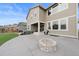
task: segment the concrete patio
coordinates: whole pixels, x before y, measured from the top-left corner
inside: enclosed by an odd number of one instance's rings
[[[0,47],[0,56],[79,56],[79,40],[72,38],[62,37],[58,37],[46,35],[41,34],[43,35],[35,35],[31,34],[33,35],[25,35],[19,36],[7,42]],[[40,50],[38,43],[38,39],[39,40],[43,38],[50,38],[56,41],[57,43],[57,51],[56,52],[52,51],[47,53]]]

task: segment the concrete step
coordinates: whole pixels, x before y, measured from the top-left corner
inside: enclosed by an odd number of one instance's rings
[[[42,32],[34,32],[34,35],[44,35],[44,33]]]

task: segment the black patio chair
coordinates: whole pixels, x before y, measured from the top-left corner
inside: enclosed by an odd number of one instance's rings
[[[47,30],[43,32],[45,33],[43,34],[48,35],[49,31]]]

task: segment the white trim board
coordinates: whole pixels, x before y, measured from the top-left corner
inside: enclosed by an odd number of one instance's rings
[[[78,36],[69,35],[65,35],[57,34],[53,34],[49,33],[48,35],[55,35],[67,37],[74,38],[78,39]]]
[[[68,17],[64,17],[66,18],[63,18],[55,20],[47,21],[47,29],[48,27],[48,23],[50,22],[51,29],[49,30],[58,31],[68,31]],[[56,30],[52,29],[52,26],[54,21],[57,21],[58,23],[58,30]],[[66,29],[61,29],[60,26],[61,28],[61,24],[60,24],[62,20],[65,20],[66,22]]]

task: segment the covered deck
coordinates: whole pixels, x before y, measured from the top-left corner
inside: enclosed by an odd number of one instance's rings
[[[35,32],[39,32],[37,33],[44,31],[44,23],[40,22],[35,23],[31,24],[31,30]]]

